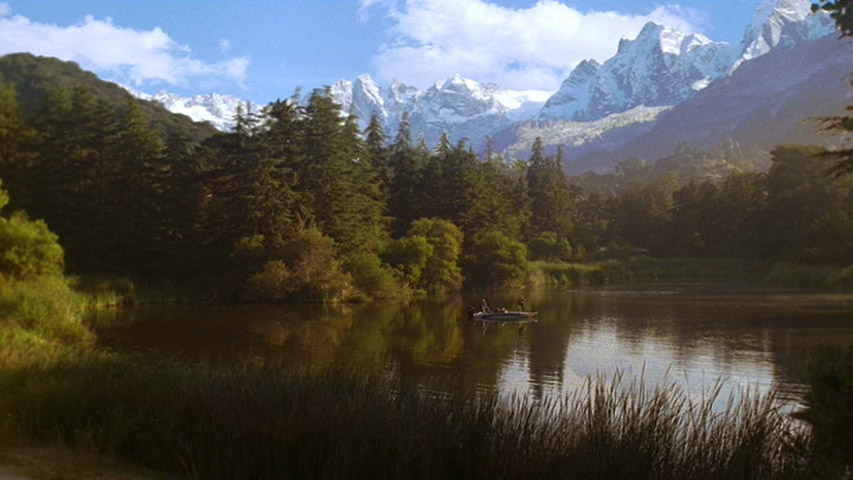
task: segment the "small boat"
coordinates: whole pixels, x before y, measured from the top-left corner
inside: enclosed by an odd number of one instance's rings
[[[479,321],[508,322],[537,322],[538,311],[528,312],[530,311],[501,311],[485,312],[479,311],[472,314],[472,320]]]

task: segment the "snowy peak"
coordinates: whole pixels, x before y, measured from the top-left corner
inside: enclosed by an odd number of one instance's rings
[[[361,126],[365,127],[374,115],[378,116],[384,121],[388,115],[385,109],[385,99],[380,88],[369,75],[359,75],[354,81],[341,80],[333,84],[330,88],[330,92],[336,103],[345,106],[344,113],[348,115],[355,115],[359,120]]]
[[[828,35],[834,31],[834,23],[826,13],[811,14],[811,0],[765,0],[758,8],[744,36],[741,57],[734,65],[732,70],[736,69],[742,63],[767,53],[776,46],[791,46],[802,41],[813,40]]]
[[[208,122],[220,131],[232,131],[238,111],[241,107],[243,111],[260,112],[261,106],[252,102],[247,102],[237,97],[215,93],[185,97],[163,91],[151,95],[130,88],[124,87],[136,98],[161,104],[165,108],[173,113],[186,115],[197,122]]]
[[[549,98],[540,113],[540,117],[544,120],[565,119],[574,118],[575,112],[588,105],[592,85],[602,65],[594,60],[583,60],[571,73],[567,79],[563,82],[558,92]]]
[[[576,68],[554,96],[547,103],[540,115],[542,119],[564,118],[579,121],[597,120],[613,113],[622,112],[641,105],[654,106],[665,106],[679,103],[715,79],[726,75],[737,54],[736,49],[729,44],[713,42],[702,35],[684,33],[649,21],[635,40],[621,40],[617,54],[598,68],[596,63],[583,63]]]

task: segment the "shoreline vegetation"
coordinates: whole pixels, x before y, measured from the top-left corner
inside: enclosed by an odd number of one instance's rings
[[[63,445],[189,479],[318,478],[639,478],[849,479],[853,473],[853,349],[818,351],[812,361],[806,425],[778,411],[772,394],[729,404],[722,412],[713,409],[714,392],[698,402],[674,387],[622,386],[619,379],[593,379],[573,396],[538,403],[519,397],[507,404],[494,396],[450,398],[341,371],[283,371],[271,365],[209,365],[100,351],[81,316],[85,308],[110,308],[151,301],[327,302],[407,297],[471,287],[518,288],[527,281],[573,287],[643,281],[763,282],[781,288],[853,290],[853,175],[827,175],[851,171],[850,152],[797,145],[778,146],[771,153],[754,146],[721,146],[710,152],[681,147],[657,165],[631,158],[607,175],[565,176],[561,149],[549,157],[541,138],[533,142],[530,159],[508,162],[489,147],[482,158],[463,139],[454,146],[445,134],[433,148],[412,139],[408,116],[402,116],[396,138],[389,140],[376,117],[362,133],[355,118],[343,119],[328,90],[316,89],[304,103],[277,100],[260,112],[240,111],[233,133],[219,133],[140,100],[69,63],[19,53],[0,58],[0,175],[14,202],[0,222],[0,434]],[[851,34],[846,2],[821,2],[845,37]],[[825,119],[830,130],[850,131],[849,117]],[[11,198],[0,190],[0,209]]]
[[[588,379],[584,388],[562,398],[536,402],[526,397],[500,398],[495,394],[450,397],[402,382],[398,384],[341,370],[283,370],[276,365],[199,363],[98,350],[82,318],[83,309],[112,303],[103,296],[85,297],[70,288],[79,284],[57,276],[13,281],[3,289],[4,295],[21,285],[41,285],[36,294],[22,296],[16,324],[6,323],[0,334],[0,436],[67,448],[179,478],[482,478],[644,478],[728,478],[781,479],[846,478],[853,441],[843,425],[853,418],[849,394],[853,389],[853,352],[826,351],[814,364],[805,423],[785,413],[772,395],[742,394],[737,400],[719,398],[719,388],[698,400],[671,384],[650,388],[641,382],[624,385],[620,376]],[[635,271],[650,272],[667,281],[687,268],[686,262],[660,263],[641,260]],[[764,275],[771,267],[760,269],[749,263],[725,271]],[[44,310],[30,308],[36,298]]]

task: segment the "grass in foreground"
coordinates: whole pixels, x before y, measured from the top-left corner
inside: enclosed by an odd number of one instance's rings
[[[716,413],[711,409],[712,398],[696,403],[674,387],[649,391],[641,386],[621,388],[617,381],[593,380],[586,390],[561,400],[537,403],[521,398],[508,405],[495,397],[438,399],[412,388],[394,389],[376,381],[338,373],[283,372],[273,367],[217,367],[94,354],[83,360],[30,370],[26,375],[4,374],[7,388],[0,391],[0,410],[7,430],[31,438],[63,443],[92,453],[108,454],[155,470],[196,478],[238,479],[261,478],[629,478],[633,479],[814,478],[816,473],[810,464],[808,433],[774,408],[772,397],[753,398]]]

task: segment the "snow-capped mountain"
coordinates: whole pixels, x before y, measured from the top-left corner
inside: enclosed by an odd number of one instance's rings
[[[570,172],[581,173],[589,170],[604,171],[623,161],[638,157],[653,161],[671,153],[680,145],[690,145],[696,148],[710,148],[725,141],[771,149],[777,145],[785,143],[817,144],[835,148],[843,147],[843,137],[819,134],[816,118],[845,115],[845,107],[853,102],[853,92],[850,87],[850,73],[853,66],[853,41],[829,36],[786,48],[778,48],[745,63],[730,76],[720,80],[660,116],[646,133],[619,144],[597,142],[596,148],[576,158],[567,168]]]
[[[635,40],[621,40],[615,56],[600,66],[593,60],[585,61],[578,65],[556,94],[548,100],[540,115],[542,119],[567,119],[579,121],[597,120],[611,114],[625,111],[641,105],[650,106],[671,106],[685,100],[717,78],[725,76],[738,55],[737,48],[725,43],[713,42],[704,36],[696,34],[685,34],[674,29],[651,22],[646,24]]]
[[[252,112],[259,112],[261,107],[253,102],[247,102],[237,97],[212,93],[190,97],[185,97],[162,91],[152,95],[135,90],[131,88],[125,87],[131,94],[140,99],[155,102],[160,104],[173,113],[186,115],[198,122],[208,122],[221,131],[229,131],[233,128],[238,110],[242,108],[244,113],[248,110]]]
[[[832,34],[835,23],[825,14],[811,14],[809,0],[766,0],[758,9],[739,46],[716,42],[698,34],[687,34],[657,23],[647,23],[635,40],[622,39],[614,56],[602,63],[588,59],[578,64],[556,93],[504,90],[493,84],[484,84],[458,75],[435,84],[424,90],[396,81],[382,87],[367,74],[352,80],[340,80],[331,86],[331,93],[346,115],[355,115],[364,129],[375,114],[382,121],[387,137],[394,138],[404,113],[408,116],[412,139],[424,138],[428,145],[435,145],[442,134],[446,132],[453,143],[466,138],[474,148],[482,148],[487,137],[494,137],[496,149],[521,153],[528,139],[541,136],[549,146],[564,145],[566,158],[571,159],[603,145],[610,151],[646,132],[667,116],[666,111],[691,99],[710,86],[728,78],[745,65],[775,50],[790,48]],[[238,106],[245,103],[234,97],[212,94],[186,98],[161,92],[155,95],[136,94],[141,98],[159,102],[173,112],[186,114],[198,121],[209,121],[221,130],[231,129]],[[793,66],[784,67],[774,74],[785,76]]]
[[[835,28],[833,20],[826,14],[811,14],[811,1],[799,0],[766,0],[759,7],[754,15],[753,19],[744,36],[741,55],[731,69],[736,69],[744,62],[765,54],[776,46],[789,47],[804,41],[817,39],[831,34]]]
[[[369,75],[361,75],[353,81],[342,80],[331,86],[331,93],[345,114],[358,116],[361,127],[366,127],[372,116],[376,115],[383,121],[386,133],[393,136],[399,128],[399,123],[404,112],[408,113],[411,132],[415,138],[422,137],[429,144],[435,144],[444,132],[453,140],[468,139],[476,145],[480,145],[490,133],[515,121],[529,118],[541,107],[548,93],[535,91],[523,92],[504,90],[493,84],[483,84],[457,75],[442,82],[438,82],[424,91],[396,81],[388,88],[381,89]]]

